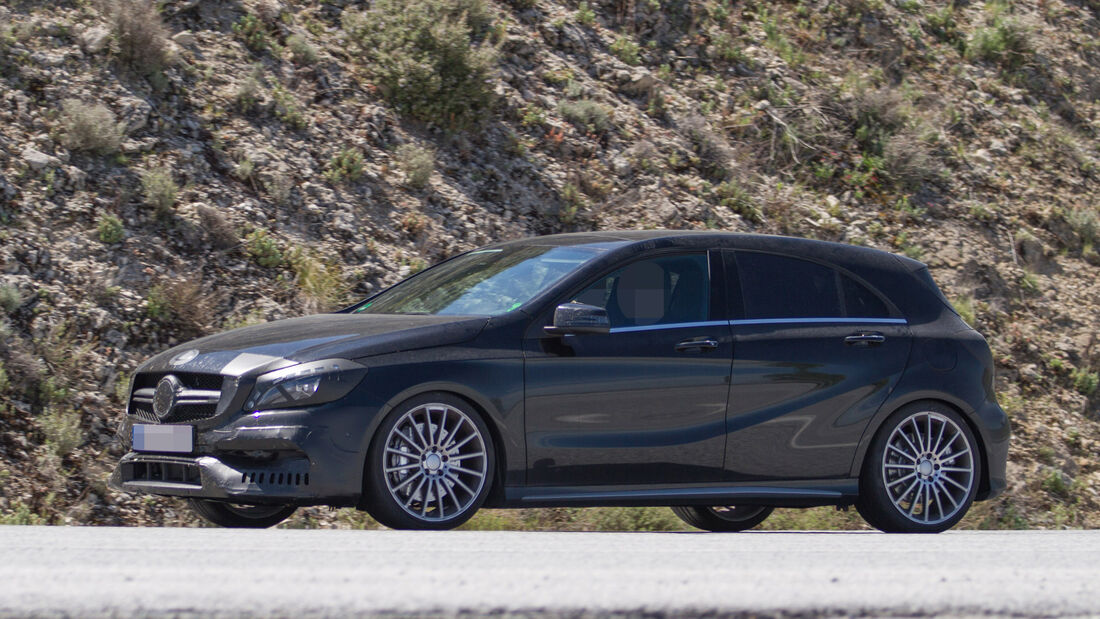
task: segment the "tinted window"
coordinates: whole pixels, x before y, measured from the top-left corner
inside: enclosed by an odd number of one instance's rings
[[[745,317],[749,319],[777,318],[842,317],[835,270],[809,261],[776,255],[748,252],[736,252],[742,288]]]
[[[359,313],[462,315],[497,315],[512,311],[553,285],[588,261],[600,255],[606,248],[590,245],[560,246],[517,245],[501,248],[476,250],[440,264],[385,291],[355,311]]]
[[[841,275],[841,283],[846,313],[850,317],[871,318],[878,317],[889,317],[890,314],[884,302],[867,288],[849,277]]]
[[[575,301],[606,308],[613,328],[704,321],[708,319],[710,303],[710,281],[706,254],[690,254],[647,259],[634,262],[601,278],[574,297]]]

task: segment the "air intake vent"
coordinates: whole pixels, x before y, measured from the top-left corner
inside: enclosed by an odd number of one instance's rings
[[[308,486],[310,482],[309,477],[309,473],[291,472],[249,471],[242,471],[241,483],[245,483],[268,486]]]

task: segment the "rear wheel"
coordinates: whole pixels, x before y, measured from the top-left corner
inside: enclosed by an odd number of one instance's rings
[[[430,393],[412,399],[395,408],[379,427],[368,455],[365,495],[368,511],[380,523],[395,529],[448,529],[457,527],[474,515],[486,498],[494,471],[494,451],[488,427],[468,402],[447,393]]]
[[[956,411],[941,403],[928,401],[909,404],[893,414],[882,426],[871,445],[861,473],[859,498],[856,505],[861,516],[871,525],[885,532],[936,533],[950,529],[966,514],[974,499],[981,476],[981,462],[975,437],[965,421]]]
[[[193,498],[188,500],[192,509],[207,521],[219,526],[231,528],[266,528],[279,524],[295,512],[297,506],[289,505],[257,505],[235,504],[225,502]]]
[[[730,506],[672,506],[672,511],[685,522],[694,527],[715,532],[736,532],[753,528],[765,520],[772,513],[773,508],[769,506],[743,505],[732,505]]]

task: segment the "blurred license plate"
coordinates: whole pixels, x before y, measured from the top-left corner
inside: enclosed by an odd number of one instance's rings
[[[164,425],[134,424],[133,429],[133,451],[190,453],[193,449],[193,426],[185,425]]]

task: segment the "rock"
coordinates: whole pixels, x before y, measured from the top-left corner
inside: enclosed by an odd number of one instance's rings
[[[197,38],[190,30],[184,30],[172,36],[171,40],[178,45],[182,47],[191,47],[197,45]]]
[[[998,139],[993,139],[989,145],[989,152],[999,157],[1007,156],[1009,152],[1002,140]]]
[[[830,210],[836,209],[840,207],[840,200],[836,196],[832,195],[828,195],[825,199],[825,203]]]
[[[614,158],[611,162],[611,169],[618,177],[625,177],[630,175],[633,169],[630,160],[621,155]]]
[[[33,148],[28,146],[22,151],[21,156],[24,161],[29,165],[32,170],[38,171],[43,169],[53,163],[54,158]]]
[[[988,166],[992,165],[993,161],[992,157],[989,151],[985,149],[979,149],[970,154],[971,160],[982,165]]]
[[[645,69],[637,69],[628,73],[625,79],[620,81],[621,85],[620,90],[632,94],[647,94],[658,85],[659,81],[651,72]]]
[[[121,120],[125,125],[125,130],[127,134],[132,134],[146,127],[150,116],[153,110],[152,106],[147,102],[141,99],[135,98],[126,98],[119,102],[122,108]]]
[[[106,47],[110,37],[110,31],[106,28],[101,26],[97,26],[85,30],[79,37],[80,46],[86,53],[93,54],[100,52]]]

